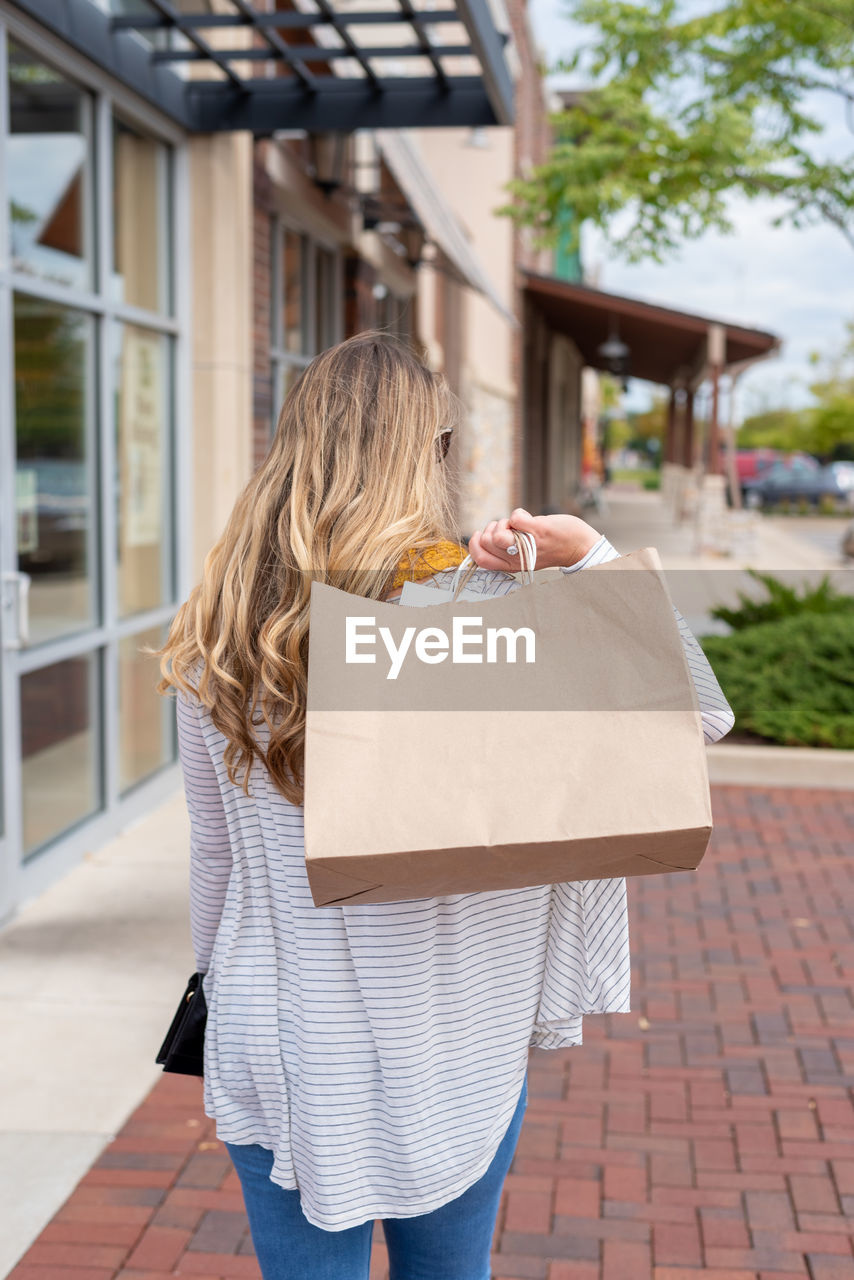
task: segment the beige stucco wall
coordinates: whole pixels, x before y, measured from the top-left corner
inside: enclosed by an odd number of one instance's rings
[[[463,532],[470,532],[490,520],[509,513],[511,505],[512,443],[516,389],[513,366],[513,327],[511,321],[480,293],[468,288],[465,299],[460,392],[468,412],[457,443],[460,484],[459,514]],[[511,221],[496,216],[495,209],[507,201],[504,187],[513,174],[513,131],[507,127],[482,130],[454,129],[419,131],[415,137],[431,179],[459,220],[505,308],[513,312],[513,234]],[[437,333],[434,312],[435,284],[433,269],[425,266],[420,273],[419,312],[428,346]],[[472,145],[479,139],[486,145]]]
[[[253,280],[252,233],[252,140],[249,134],[224,134],[193,138],[189,145],[191,238],[192,252],[192,479],[193,503],[191,577],[198,579],[205,555],[220,534],[238,493],[251,475],[252,445],[252,284]]]
[[[513,234],[510,219],[496,216],[495,210],[508,200],[504,185],[512,178],[513,156],[513,131],[508,128],[493,128],[475,131],[468,129],[422,130],[415,135],[431,177],[468,235],[474,250],[502,301],[509,310],[513,305]],[[497,388],[512,389],[510,324],[491,303],[474,292],[469,305],[470,322],[467,337],[467,359],[473,375]],[[472,138],[483,139],[485,146],[472,145]]]

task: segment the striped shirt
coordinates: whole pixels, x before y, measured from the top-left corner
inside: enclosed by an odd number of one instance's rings
[[[302,809],[284,799],[260,764],[253,766],[250,798],[228,780],[222,756],[227,742],[198,701],[178,697],[179,744],[191,824],[191,932],[209,1009],[205,1043],[204,1105],[222,1141],[261,1145],[275,1152],[271,1179],[285,1188],[299,1188],[303,1213],[315,1226],[338,1231],[372,1219],[426,1214],[460,1195],[484,1174],[519,1102],[529,1046],[557,1048],[581,1044],[583,1015],[630,1009],[630,975],[625,880],[612,879],[391,903],[315,908],[305,871]],[[706,741],[716,741],[732,726],[732,714],[701,649],[680,617],[680,629],[698,693]],[[520,585],[513,576],[479,570],[467,584],[485,595],[505,594]],[[603,537],[569,573],[618,555]]]

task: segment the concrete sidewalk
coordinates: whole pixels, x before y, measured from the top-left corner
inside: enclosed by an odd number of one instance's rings
[[[531,1054],[529,1107],[500,1214],[493,1261],[495,1280],[691,1280],[702,1272],[710,1280],[854,1280],[854,1000],[854,865],[850,856],[854,793],[717,788],[713,793],[717,831],[699,871],[641,878],[630,882],[630,925],[634,960],[632,1014],[585,1018],[585,1045],[576,1049]],[[259,1280],[236,1175],[201,1106],[199,1080],[163,1077],[12,1272],[12,1280],[162,1280],[183,1275],[203,1280]],[[385,1252],[378,1232],[371,1278],[387,1277]]]
[[[83,863],[24,909],[0,934],[0,1150],[0,1203],[14,1208],[0,1233],[0,1277],[21,1256],[161,1075],[153,1060],[185,980],[194,967],[189,938],[187,890],[188,827],[182,795],[175,797],[86,858]],[[659,545],[666,566],[676,565],[679,585],[698,579],[704,592],[708,561],[689,555],[690,531],[675,529],[656,494],[611,495],[607,515],[594,520],[623,552],[644,545]],[[796,763],[790,754],[776,765],[766,750],[761,781],[771,784],[785,765],[787,786],[808,774],[819,781],[832,754],[837,787],[854,786],[853,753],[812,753]],[[754,763],[735,761],[735,777],[750,782]],[[716,764],[726,743],[709,753],[714,780]],[[49,1268],[27,1280],[42,1280],[53,1273]],[[816,839],[822,840],[822,807]],[[90,1280],[82,1273],[68,1280]]]
[[[4,1207],[0,1246],[0,1273],[3,1277],[162,1073],[153,1061],[186,980],[194,967],[188,929],[188,823],[182,794],[176,797],[109,843],[88,855],[81,864],[23,909],[0,933],[0,1203]]]
[[[721,566],[742,569],[748,565],[769,572],[785,570],[798,571],[831,570],[845,568],[845,562],[839,549],[799,533],[800,518],[768,517],[759,512],[743,512],[744,532],[734,539],[732,555],[722,555],[708,551],[698,553],[695,523],[689,517],[678,523],[659,492],[614,488],[604,490],[604,511],[585,513],[585,519],[604,532],[620,550],[632,550],[639,538],[658,548],[666,568],[712,568]]]
[[[646,545],[658,548],[673,599],[696,635],[726,629],[709,617],[709,610],[717,604],[737,605],[739,591],[762,597],[766,592],[746,572],[747,567],[776,575],[789,585],[817,582],[828,573],[837,589],[854,593],[854,562],[845,563],[840,553],[798,534],[798,520],[767,519],[758,513],[746,513],[752,532],[737,544],[734,555],[697,554],[695,529],[691,520],[678,524],[657,492],[607,490],[603,512],[587,511],[584,518],[603,532],[622,554]]]

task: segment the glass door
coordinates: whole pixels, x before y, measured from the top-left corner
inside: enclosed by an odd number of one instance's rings
[[[6,780],[8,775],[7,750],[8,731],[5,721],[5,709],[7,700],[5,694],[5,646],[9,622],[7,618],[7,596],[8,586],[4,576],[0,593],[0,924],[11,912],[15,901],[14,880],[14,869],[10,853],[11,846],[7,833],[7,816],[8,802],[6,794]],[[6,498],[4,493],[0,498],[0,508],[5,506]],[[0,564],[4,563],[0,548]]]
[[[26,636],[29,577],[17,571],[10,553],[15,541],[15,496],[9,481],[15,469],[5,464],[11,449],[8,428],[8,416],[0,410],[0,531],[0,925],[11,914],[18,901],[18,882],[20,835],[20,806],[15,804],[19,763],[16,745],[19,740],[15,656]]]
[[[160,646],[176,604],[176,485],[174,472],[175,364],[179,334],[173,283],[173,148],[105,93],[65,72],[61,56],[44,56],[4,30],[0,14],[0,640],[0,921],[12,911],[29,884],[46,882],[34,864],[75,839],[82,847],[92,819],[116,821],[126,797],[173,762],[175,749],[171,707],[154,692],[157,668],[145,651]]]
[[[101,562],[99,333],[102,325],[96,208],[96,96],[22,43],[10,38],[7,44],[7,104],[6,169],[13,404],[15,535],[7,580],[16,620],[7,650],[17,674],[19,778],[17,792],[21,854],[26,858],[103,807],[102,681],[103,567]]]
[[[17,859],[16,841],[9,831],[14,822],[10,802],[13,788],[10,780],[14,767],[13,742],[17,733],[11,716],[15,705],[10,693],[14,677],[10,660],[11,645],[18,642],[16,613],[19,606],[19,584],[15,578],[11,549],[15,540],[14,447],[12,436],[13,395],[11,381],[11,322],[8,291],[0,286],[0,923],[13,912],[17,897]],[[8,269],[9,228],[6,168],[0,153],[0,274]],[[6,31],[0,22],[0,147],[4,144],[8,129],[8,99],[6,79],[7,53]]]
[[[15,805],[18,754],[15,748],[18,736],[15,659],[26,623],[28,577],[17,572],[14,550],[17,534],[17,519],[14,486],[14,442],[11,428],[13,395],[11,385],[10,334],[11,324],[8,307],[8,294],[0,290],[0,924],[13,912],[18,896],[19,806]]]

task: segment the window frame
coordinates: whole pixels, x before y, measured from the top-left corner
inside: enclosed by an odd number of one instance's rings
[[[308,232],[298,220],[285,214],[277,213],[270,216],[271,254],[270,334],[270,376],[272,390],[270,432],[274,433],[284,394],[285,381],[289,373],[301,372],[319,352],[317,348],[318,316],[316,289],[318,253],[328,253],[332,259],[332,313],[329,331],[334,335],[330,346],[343,339],[343,256],[340,245],[332,239]],[[304,311],[302,317],[303,351],[293,352],[285,347],[283,327],[284,279],[283,239],[286,233],[300,236],[303,246],[303,271]]]
[[[0,145],[4,148],[9,125],[7,43],[10,38],[88,93],[91,104],[91,184],[93,248],[91,286],[84,290],[13,272],[9,258],[7,189],[4,157],[0,154],[0,474],[15,475],[15,423],[12,301],[16,292],[86,312],[94,322],[94,393],[98,440],[93,460],[99,480],[92,511],[99,597],[95,625],[22,650],[3,650],[0,670],[3,744],[0,779],[5,795],[4,865],[0,877],[0,921],[25,897],[38,892],[79,860],[82,853],[170,794],[179,776],[174,727],[171,736],[169,763],[125,791],[119,789],[119,643],[154,627],[168,625],[190,586],[192,513],[192,438],[179,424],[191,422],[189,161],[187,139],[176,125],[93,66],[87,60],[21,12],[0,0]],[[171,355],[164,485],[172,571],[167,593],[159,606],[119,619],[116,510],[115,501],[116,431],[113,362],[117,326],[129,323],[167,336]],[[91,652],[99,675],[100,712],[93,726],[98,741],[100,790],[104,801],[98,813],[23,856],[20,732],[20,680],[29,672]],[[124,123],[163,144],[168,166],[168,244],[171,290],[162,312],[120,303],[111,296],[113,245],[112,135],[114,112]],[[17,570],[16,504],[3,503],[0,513],[0,569]]]

